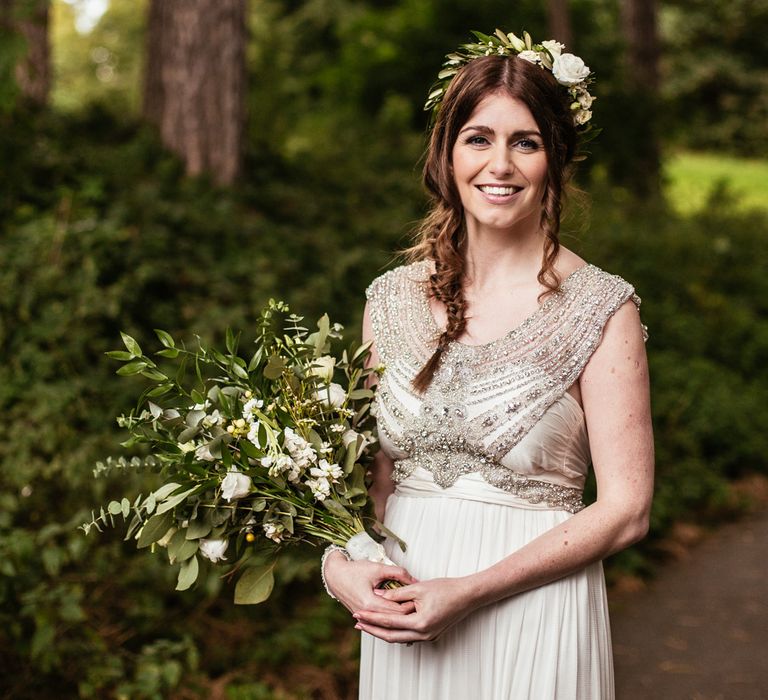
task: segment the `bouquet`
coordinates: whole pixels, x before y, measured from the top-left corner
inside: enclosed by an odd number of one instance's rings
[[[115,524],[115,517],[128,521],[126,540],[135,538],[138,547],[165,548],[170,564],[179,564],[177,590],[187,590],[198,578],[201,562],[229,567],[227,576],[239,575],[235,589],[235,603],[258,603],[268,598],[274,585],[273,567],[283,546],[301,541],[345,545],[353,558],[391,563],[381,546],[367,533],[366,526],[377,525],[380,531],[398,539],[372,517],[366,482],[367,467],[376,444],[371,404],[374,395],[365,382],[375,369],[365,367],[371,344],[353,345],[336,356],[330,351],[342,338],[342,327],[323,315],[311,335],[284,302],[271,300],[260,314],[254,351],[245,358],[238,353],[240,335],[227,330],[224,352],[205,346],[198,336],[196,349],[187,349],[164,330],[155,330],[161,346],[157,362],[146,355],[134,338],[122,333],[125,350],[109,352],[107,356],[124,363],[116,372],[124,376],[140,375],[149,380],[133,411],[116,419],[130,434],[122,447],[143,450],[142,456],[110,458],[95,465],[95,476],[122,469],[146,468],[161,473],[163,484],[146,495],[111,501],[81,527],[86,532]]]

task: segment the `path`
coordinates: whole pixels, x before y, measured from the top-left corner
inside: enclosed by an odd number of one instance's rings
[[[768,515],[767,511],[721,528],[692,549],[686,559],[667,565],[643,592],[612,595],[611,608],[616,675],[616,700],[768,700]]]

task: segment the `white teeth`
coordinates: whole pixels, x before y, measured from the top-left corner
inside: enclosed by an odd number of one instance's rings
[[[513,187],[489,186],[479,186],[481,191],[487,194],[494,195],[498,195],[502,196],[514,194],[518,189]]]

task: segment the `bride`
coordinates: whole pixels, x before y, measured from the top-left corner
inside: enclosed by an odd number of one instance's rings
[[[380,519],[409,544],[405,553],[389,539],[384,546],[397,567],[349,560],[342,549],[323,558],[327,589],[352,612],[361,635],[360,698],[425,700],[475,697],[484,700],[608,699],[614,697],[610,630],[601,560],[641,539],[647,531],[653,484],[653,451],[644,327],[638,313],[640,301],[630,283],[591,264],[558,243],[561,203],[579,145],[590,118],[589,68],[555,41],[535,44],[502,34],[449,55],[442,87],[430,95],[437,111],[423,175],[433,203],[409,263],[381,275],[368,288],[363,335],[374,342],[372,363],[385,365],[376,398],[381,448],[374,465],[372,492]],[[585,508],[581,495],[590,462],[597,478],[597,500]],[[389,578],[405,585],[390,591],[376,588]]]

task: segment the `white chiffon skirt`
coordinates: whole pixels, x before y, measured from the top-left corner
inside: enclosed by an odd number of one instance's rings
[[[390,644],[363,632],[361,644],[360,698],[364,700],[449,700],[471,698],[478,700],[612,700],[614,696],[613,670],[607,602],[602,565],[598,562],[573,575],[476,610],[434,641],[412,645]],[[489,567],[571,516],[568,512],[531,505],[486,483],[477,475],[461,476],[449,490],[436,486],[428,472],[420,469],[399,485],[387,504],[385,525],[408,543],[405,553],[391,539],[385,544],[389,556],[419,580],[467,575]]]

